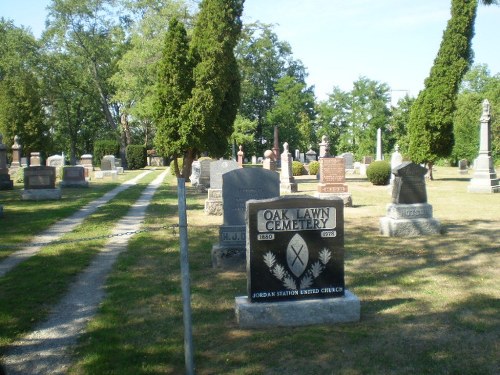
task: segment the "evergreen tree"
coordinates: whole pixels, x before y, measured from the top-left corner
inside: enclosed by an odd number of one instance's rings
[[[192,67],[188,57],[189,47],[187,34],[184,26],[175,16],[170,22],[168,31],[165,38],[163,53],[159,68],[159,75],[157,87],[157,99],[155,105],[156,126],[157,126],[156,136],[154,141],[156,149],[161,155],[169,156],[173,157],[176,170],[176,174],[179,178],[181,174],[177,163],[177,157],[183,155],[184,151],[190,147],[189,141],[185,135],[183,138],[179,132],[180,126],[180,114],[182,106],[186,104],[190,96],[193,85],[192,76]]]
[[[200,12],[193,31],[193,37],[191,41],[191,57],[196,64],[193,72],[194,86],[191,96],[186,104],[182,109],[182,119],[180,134],[183,141],[190,145],[190,150],[205,150],[215,156],[222,156],[228,151],[228,141],[233,131],[233,125],[240,101],[240,78],[234,52],[242,27],[240,18],[243,10],[243,0],[203,0],[200,4]],[[189,173],[190,167],[194,154],[191,152],[186,155],[183,174]]]
[[[473,56],[471,42],[474,32],[474,24],[477,6],[477,0],[452,0],[451,17],[444,32],[440,48],[429,76],[425,81],[424,88],[418,96],[411,110],[408,126],[409,140],[409,155],[413,162],[429,164],[430,177],[432,178],[432,165],[439,158],[449,156],[453,147],[453,116],[455,109],[455,103],[458,90],[462,78],[471,64]]]

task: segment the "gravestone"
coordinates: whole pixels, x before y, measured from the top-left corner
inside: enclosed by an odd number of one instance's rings
[[[210,164],[212,160],[210,159],[204,159],[200,161],[200,172],[199,183],[203,188],[208,189],[210,186]]]
[[[475,160],[473,177],[468,186],[468,192],[479,193],[496,193],[500,192],[500,186],[494,166],[493,159],[491,156],[491,140],[490,136],[491,126],[491,122],[490,103],[486,98],[482,103],[483,111],[480,120],[480,140],[479,155]]]
[[[196,160],[192,162],[191,169],[191,174],[189,178],[191,183],[191,186],[195,187],[199,186],[199,180],[201,171],[200,168],[200,162],[197,160]]]
[[[258,201],[252,200],[247,202],[246,218],[247,260],[247,296],[236,298],[236,318],[240,327],[294,326],[357,321],[360,319],[360,300],[345,288],[344,275],[344,229],[343,202],[340,198],[322,199],[305,196],[287,196],[279,198]]]
[[[351,171],[354,169],[354,156],[352,153],[348,152],[347,153],[343,153],[339,156],[345,159],[345,168],[346,172]]]
[[[22,192],[22,200],[52,200],[61,198],[61,190],[55,187],[56,173],[56,168],[49,166],[37,166],[31,167],[32,166],[24,168],[24,189]]]
[[[244,162],[244,157],[243,146],[241,145],[239,145],[239,150],[237,154],[238,165],[241,167],[243,166]]]
[[[52,166],[58,168],[64,166],[64,160],[62,155],[51,155],[53,156],[49,156],[46,161],[46,166]]]
[[[391,171],[397,167],[403,162],[403,158],[401,154],[400,152],[399,154],[399,147],[397,144],[395,147],[395,151],[391,156]],[[394,181],[395,176],[391,173],[390,185],[392,185]]]
[[[276,171],[277,165],[276,167],[276,162],[274,158],[274,152],[271,150],[267,150],[264,152],[263,169],[271,170],[272,171]]]
[[[232,160],[218,160],[210,162],[210,187],[208,190],[208,197],[205,201],[204,211],[209,215],[215,215],[219,216],[223,214],[222,195],[222,186],[223,182],[222,177],[224,173],[240,168],[239,164]]]
[[[255,155],[251,157],[251,161],[252,165],[258,164],[257,163],[257,155],[256,157]]]
[[[348,187],[345,183],[345,159],[333,157],[324,157],[319,159],[320,166],[319,170],[320,180],[317,187],[317,192],[314,196],[322,198],[338,197],[342,199],[346,207],[352,206],[352,196],[348,191]]]
[[[382,143],[382,133],[381,128],[378,128],[377,131],[377,135],[376,154],[376,160],[379,161],[383,160]]]
[[[392,203],[388,204],[386,209],[387,215],[380,219],[380,231],[382,235],[393,237],[412,237],[424,235],[440,234],[440,225],[439,221],[433,218],[432,207],[427,201],[425,181],[426,168],[411,162],[404,162],[391,171],[395,176],[392,191]]]
[[[289,151],[289,146],[287,142],[283,143],[284,150],[281,156],[281,165],[280,184],[280,188],[281,192],[288,193],[292,193],[297,192],[298,187],[293,176],[292,167],[292,157]]]
[[[332,156],[330,154],[330,147],[327,136],[323,134],[321,142],[319,145],[319,158]]]
[[[317,161],[317,153],[311,148],[306,152],[305,157],[305,162],[308,163],[312,162],[313,161]]]
[[[19,142],[19,138],[16,134],[16,136],[14,136],[14,143],[12,146],[12,162],[10,166],[10,169],[16,169],[21,167],[22,146],[17,142]]]
[[[7,166],[7,150],[5,144],[3,144],[3,136],[4,135],[0,134],[0,190],[9,190],[13,189],[13,181],[10,179],[9,170]]]
[[[115,181],[118,177],[118,172],[116,168],[115,160],[115,156],[113,155],[105,155],[101,160],[101,162],[100,171],[95,171],[94,176],[97,179],[101,179],[105,177],[111,177]]]
[[[94,170],[93,161],[93,156],[90,154],[85,154],[80,156],[80,163],[84,168],[85,178],[88,179],[90,178],[91,174]]]
[[[41,161],[42,163],[41,157],[39,152],[31,152],[30,157],[30,161],[29,163],[30,167],[39,166],[43,165],[42,164]]]
[[[461,159],[460,161],[459,159],[458,166],[459,174],[468,174],[468,161],[465,159]]]
[[[112,155],[106,155],[102,158],[101,163],[101,171],[109,171],[116,170],[115,159],[116,158]]]
[[[212,251],[212,263],[214,267],[221,268],[243,268],[245,264],[245,218],[246,202],[251,199],[266,199],[280,196],[280,186],[279,173],[261,168],[239,168],[225,173],[222,176],[223,223],[219,229],[219,243],[213,246]]]
[[[88,187],[89,185],[88,181],[85,178],[85,167],[81,166],[66,166],[62,168],[63,175],[62,180],[60,184],[61,187]]]

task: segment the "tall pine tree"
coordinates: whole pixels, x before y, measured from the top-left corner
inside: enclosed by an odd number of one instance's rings
[[[168,31],[165,38],[164,47],[161,61],[159,67],[159,74],[157,88],[157,99],[155,104],[156,124],[157,128],[154,142],[156,150],[162,155],[170,156],[174,158],[176,176],[180,177],[181,173],[177,164],[177,157],[182,156],[186,150],[190,147],[189,140],[185,135],[183,138],[179,132],[180,126],[180,114],[182,106],[186,104],[190,96],[193,85],[192,74],[192,66],[188,57],[189,47],[187,35],[184,25],[178,19],[174,18],[170,21]]]
[[[418,163],[428,163],[432,179],[432,166],[437,159],[449,156],[453,147],[453,117],[458,89],[462,79],[471,64],[473,56],[471,41],[474,34],[474,24],[477,6],[477,0],[452,0],[451,17],[444,32],[440,48],[429,76],[425,81],[424,89],[420,93],[411,109],[410,117],[408,125],[409,139],[409,155],[412,161]]]

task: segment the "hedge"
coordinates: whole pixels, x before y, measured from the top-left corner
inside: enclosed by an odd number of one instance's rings
[[[93,160],[95,164],[100,166],[102,158],[107,155],[112,155],[116,157],[119,157],[120,146],[119,142],[115,140],[97,140],[94,144]]]
[[[145,145],[128,145],[125,150],[126,154],[127,165],[129,169],[139,169],[144,168],[147,164],[147,151]]]

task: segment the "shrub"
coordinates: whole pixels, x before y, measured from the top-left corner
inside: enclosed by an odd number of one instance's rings
[[[367,169],[366,172],[368,180],[374,185],[386,185],[390,182],[391,170],[390,164],[386,161],[375,161],[370,164]]]
[[[115,157],[119,155],[120,145],[118,141],[114,140],[97,140],[94,144],[94,148],[93,157],[96,164],[100,166],[102,158],[106,155],[114,155]]]
[[[174,161],[173,159],[170,163],[170,171],[171,175],[175,176],[175,170]],[[177,158],[179,169],[182,173],[183,163],[183,158]]]
[[[147,153],[145,145],[128,145],[126,148],[126,156],[127,164],[129,169],[137,169],[144,168],[147,164]]]
[[[292,161],[292,175],[294,176],[298,176],[302,175],[303,169],[303,165],[301,162],[297,161]]]
[[[317,161],[313,161],[309,163],[309,175],[317,175],[319,171],[319,169],[320,163]]]
[[[13,181],[17,183],[24,183],[24,168],[18,168],[15,172],[13,176]]]

